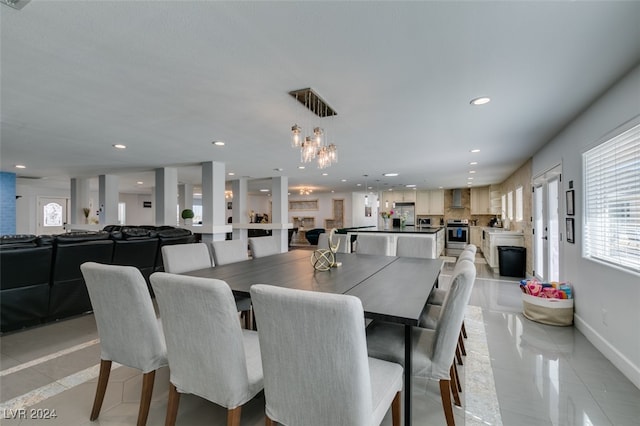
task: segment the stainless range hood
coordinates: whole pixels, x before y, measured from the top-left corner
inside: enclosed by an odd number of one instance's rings
[[[453,189],[452,192],[452,203],[450,207],[453,208],[464,208],[463,204],[462,203],[462,190],[460,189]]]

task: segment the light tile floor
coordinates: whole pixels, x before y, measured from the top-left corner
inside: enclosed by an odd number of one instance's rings
[[[457,425],[640,425],[640,391],[591,345],[581,333],[572,327],[551,327],[532,322],[522,317],[520,292],[515,279],[495,276],[480,259],[476,264],[478,275],[465,322],[469,337],[466,341],[468,355],[459,369],[463,384],[463,407],[454,409]],[[0,425],[135,425],[142,378],[139,372],[121,366],[113,370],[100,417],[95,423],[87,420],[94,396],[100,352],[95,323],[92,314],[0,337]],[[437,383],[414,379],[413,416],[415,425],[443,425],[444,421]],[[225,409],[194,396],[185,395],[181,398],[178,425],[225,425]],[[166,367],[157,373],[148,425],[164,425],[169,373]],[[264,425],[264,397],[260,395],[243,407],[242,425]],[[454,264],[445,263],[441,285],[445,289]],[[382,425],[391,425],[389,412]],[[56,418],[41,419],[54,411]]]

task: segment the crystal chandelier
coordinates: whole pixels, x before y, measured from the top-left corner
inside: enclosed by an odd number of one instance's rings
[[[300,195],[309,195],[314,191],[311,189],[302,187],[299,191]]]
[[[308,163],[317,160],[318,168],[323,169],[337,162],[337,145],[328,142],[325,130],[319,126],[313,127],[313,133],[305,135],[302,127],[295,123],[291,129],[291,143],[294,148],[299,148],[301,155],[301,162]],[[313,113],[322,118],[338,115],[331,107],[310,88],[296,90],[289,93]]]

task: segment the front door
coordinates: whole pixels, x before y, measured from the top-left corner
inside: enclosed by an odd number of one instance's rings
[[[559,281],[560,245],[559,206],[560,180],[561,166],[559,166],[534,179],[533,205],[534,229],[533,239],[534,243],[534,276],[543,282]]]
[[[37,230],[37,235],[48,235],[64,233],[65,232],[64,225],[69,222],[67,214],[69,199],[61,197],[60,198],[50,197],[38,197],[38,207]]]

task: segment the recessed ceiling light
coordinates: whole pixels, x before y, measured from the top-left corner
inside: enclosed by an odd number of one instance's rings
[[[443,187],[441,186],[439,186],[439,189],[443,189]]]
[[[298,166],[298,169],[302,170],[305,169],[305,166]]]
[[[414,184],[409,184],[405,185],[407,188],[414,188],[417,186]]]
[[[234,176],[236,174],[233,172],[228,172],[229,177],[230,176]]]
[[[341,179],[341,182],[347,182],[347,179]]]
[[[269,192],[269,189],[260,189],[260,192]]]
[[[117,149],[126,149],[126,146],[122,144],[114,144],[113,147]]]
[[[16,163],[15,168],[21,169],[25,169],[26,167],[26,166],[21,164],[17,164]]]
[[[466,178],[469,180],[473,180],[475,178],[471,177]]]
[[[473,161],[475,162],[470,162],[469,165],[476,165],[479,163],[477,162]]]
[[[390,173],[384,173],[383,176],[388,177],[395,177],[399,175],[398,173],[392,172]]]
[[[474,170],[470,170],[469,172],[470,174],[474,174],[477,172]]]
[[[214,141],[211,143],[217,146],[224,146],[225,144],[225,142],[223,141]]]
[[[479,97],[471,100],[470,103],[471,104],[477,106],[486,104],[490,102],[491,100],[490,98],[485,96],[486,97]]]
[[[474,153],[476,153],[480,152],[480,149],[473,149],[469,152]]]
[[[323,171],[322,176],[328,176],[328,173],[324,172]]]
[[[335,190],[331,190],[331,193],[335,193]]]
[[[363,185],[361,183],[357,183],[356,186],[359,187]]]
[[[138,186],[139,185],[142,185],[143,183],[143,181],[137,181]]]

